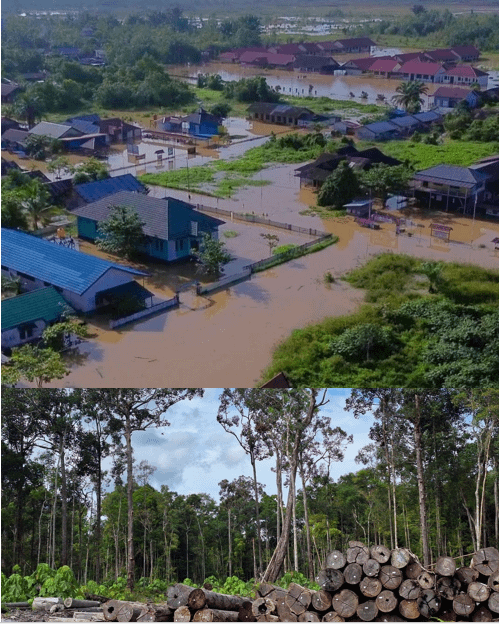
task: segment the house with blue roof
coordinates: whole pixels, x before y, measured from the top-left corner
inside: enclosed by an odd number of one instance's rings
[[[135,211],[144,224],[143,231],[147,240],[137,251],[149,257],[169,262],[186,259],[192,256],[194,251],[198,249],[205,233],[216,239],[218,238],[218,229],[224,222],[195,210],[193,205],[171,197],[160,199],[128,191],[122,191],[78,208],[73,212],[77,215],[78,237],[93,241],[99,238],[99,223],[108,219],[113,206],[124,206]]]
[[[157,128],[162,131],[183,134],[201,138],[209,138],[219,134],[219,127],[222,121],[220,117],[211,114],[201,108],[196,112],[183,117],[175,116],[167,116],[157,121]]]
[[[423,127],[421,123],[418,119],[411,115],[407,115],[399,117],[395,117],[389,121],[400,129],[401,134],[406,135],[410,135],[415,131]]]
[[[75,312],[54,287],[50,286],[2,300],[1,305],[1,343],[2,349],[17,347],[28,342],[40,339],[45,328],[60,321]]]
[[[23,290],[30,291],[51,286],[78,312],[88,313],[111,304],[114,298],[122,298],[124,292],[133,297],[144,301],[153,295],[134,280],[138,277],[144,277],[146,274],[133,268],[115,263],[74,250],[20,231],[2,228],[1,261],[2,275],[11,278],[20,278]]]
[[[398,138],[402,135],[401,129],[392,122],[383,121],[381,122],[376,122],[364,125],[357,129],[356,134],[359,139],[370,140],[375,140],[379,141],[384,140],[388,140]]]
[[[126,191],[138,193],[147,194],[149,189],[135,177],[130,173],[110,178],[78,184],[74,186],[74,194],[70,204],[72,207],[76,207],[99,200],[107,196],[115,194],[122,191]]]

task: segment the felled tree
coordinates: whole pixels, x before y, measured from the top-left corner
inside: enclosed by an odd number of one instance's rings
[[[203,239],[201,245],[200,250],[194,254],[197,259],[203,266],[206,272],[215,274],[219,274],[221,271],[221,267],[231,261],[232,258],[226,249],[225,243],[212,238],[209,233],[203,233]]]
[[[318,206],[330,206],[337,209],[350,202],[360,192],[360,186],[358,178],[354,171],[350,167],[346,161],[342,161],[332,174],[328,176],[321,189],[318,195],[317,202]]]
[[[145,240],[143,229],[144,224],[139,217],[136,211],[125,206],[114,205],[110,207],[111,211],[108,216],[107,220],[101,222],[98,228],[100,237],[97,241],[97,245],[104,251],[124,256],[128,258],[134,257],[137,253],[138,248]]]

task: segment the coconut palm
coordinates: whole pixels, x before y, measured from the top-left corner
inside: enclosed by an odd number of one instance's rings
[[[424,101],[422,95],[427,94],[428,88],[422,81],[410,81],[408,82],[402,82],[396,89],[397,95],[393,96],[392,100],[395,104],[403,107],[410,114],[419,112]]]
[[[21,119],[25,119],[29,129],[30,129],[34,126],[37,119],[40,120],[43,112],[44,112],[43,105],[38,95],[25,92],[18,96],[12,106],[12,111],[14,115]]]
[[[31,222],[31,225],[34,230],[38,229],[39,224],[43,225],[49,220],[54,208],[49,202],[50,195],[47,190],[38,180],[34,179],[22,189],[22,205],[27,215]]]

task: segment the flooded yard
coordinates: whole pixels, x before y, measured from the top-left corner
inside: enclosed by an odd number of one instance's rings
[[[338,279],[331,285],[324,285],[323,276],[327,270],[337,278],[352,268],[361,264],[370,256],[388,250],[424,258],[464,261],[495,268],[499,266],[499,252],[495,252],[491,240],[499,234],[499,224],[479,221],[444,213],[425,215],[414,212],[405,216],[425,227],[413,227],[414,234],[397,236],[391,224],[382,224],[380,231],[367,230],[356,225],[351,217],[321,220],[318,216],[299,215],[315,198],[311,191],[299,188],[299,179],[294,177],[294,166],[284,165],[265,170],[262,174],[273,182],[272,186],[242,190],[234,200],[220,200],[192,195],[192,200],[237,211],[267,214],[274,219],[333,232],[341,237],[338,243],[319,252],[254,275],[251,279],[209,296],[197,298],[191,291],[180,294],[181,304],[179,308],[114,331],[107,330],[103,325],[90,324],[97,337],[80,346],[78,360],[69,376],[54,385],[82,387],[102,387],[217,386],[251,387],[257,383],[263,370],[269,365],[274,348],[295,329],[321,320],[328,316],[349,314],[355,311],[363,300],[363,293]],[[233,221],[223,226],[221,237],[233,251],[237,250],[245,261],[268,254],[259,227]],[[155,267],[153,274],[144,284],[159,295],[170,296],[178,285],[199,277],[193,264]],[[452,225],[452,243],[429,238],[429,223],[437,220]],[[187,199],[186,192],[155,188],[155,192]],[[237,231],[239,236],[227,239],[222,235],[228,229]]]

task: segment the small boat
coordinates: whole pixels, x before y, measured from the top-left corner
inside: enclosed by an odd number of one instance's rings
[[[360,97],[367,100],[368,96],[367,92],[363,91],[362,92]]]

